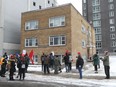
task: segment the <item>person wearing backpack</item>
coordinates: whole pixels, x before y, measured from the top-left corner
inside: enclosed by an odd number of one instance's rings
[[[84,63],[84,61],[82,57],[81,56],[80,52],[78,52],[78,54],[76,62],[76,69],[78,69],[80,77],[81,80],[82,78],[82,70]]]

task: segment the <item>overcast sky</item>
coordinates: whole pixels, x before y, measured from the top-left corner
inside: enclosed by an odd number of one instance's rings
[[[59,5],[68,3],[72,3],[75,8],[82,14],[82,0],[57,0],[57,1]]]

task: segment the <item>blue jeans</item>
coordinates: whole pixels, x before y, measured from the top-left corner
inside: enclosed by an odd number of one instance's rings
[[[82,79],[82,68],[80,67],[78,67],[78,70],[80,75],[80,79]]]
[[[69,72],[69,66],[70,65],[66,64],[65,65],[66,72]]]

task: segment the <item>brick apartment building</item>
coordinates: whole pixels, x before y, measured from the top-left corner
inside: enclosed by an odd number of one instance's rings
[[[95,35],[93,27],[90,26],[90,25],[81,15],[75,8],[72,4],[65,4],[67,5],[63,5],[56,7],[52,7],[40,10],[36,10],[22,13],[21,30],[21,51],[26,50],[27,54],[28,53],[32,50],[34,51],[34,61],[36,62],[40,62],[40,58],[43,52],[48,55],[49,54],[53,51],[55,55],[58,55],[62,62],[62,57],[65,53],[68,50],[71,54],[74,61],[76,60],[77,52],[80,52],[83,58],[87,59],[88,57],[94,54],[96,49],[95,46]]]

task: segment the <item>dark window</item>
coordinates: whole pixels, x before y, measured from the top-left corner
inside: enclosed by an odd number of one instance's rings
[[[52,4],[52,8],[54,5],[55,4]]]
[[[39,6],[39,9],[41,9],[41,6]]]
[[[33,6],[36,6],[36,2],[33,2]]]
[[[50,4],[50,1],[48,0],[48,4]]]

